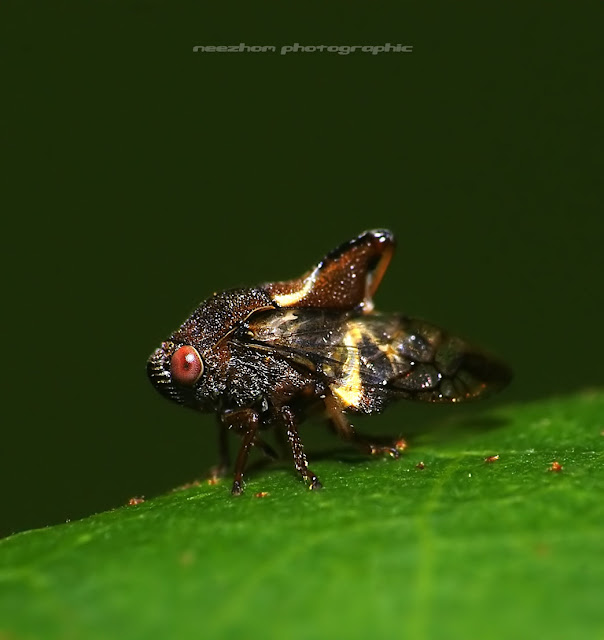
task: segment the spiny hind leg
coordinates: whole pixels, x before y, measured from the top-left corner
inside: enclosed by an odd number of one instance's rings
[[[322,485],[317,476],[309,467],[303,445],[300,439],[294,414],[290,407],[285,406],[281,408],[281,414],[287,432],[287,436],[291,449],[296,469],[311,490],[320,489]]]
[[[357,432],[346,416],[343,407],[333,395],[329,394],[325,397],[324,401],[330,422],[336,433],[345,440],[353,444],[364,453],[371,455],[387,455],[395,459],[397,459],[402,451],[406,448],[407,444],[403,439],[398,439],[386,444],[377,442],[372,439]]]

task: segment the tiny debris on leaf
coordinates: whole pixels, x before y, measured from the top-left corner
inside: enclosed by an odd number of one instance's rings
[[[487,463],[492,463],[496,461],[500,458],[499,454],[495,454],[497,455],[493,455],[485,457],[484,461]]]
[[[563,468],[561,464],[557,461],[553,461],[550,466],[548,470],[552,472],[559,472],[563,470]]]
[[[408,446],[407,442],[403,439],[402,438],[395,442],[395,448],[398,452],[402,453]]]
[[[200,486],[200,484],[201,484],[199,480],[194,480],[194,481],[187,483],[177,487],[172,490],[174,492],[186,490],[191,488]]]
[[[543,557],[547,556],[551,554],[551,547],[544,543],[540,543],[535,546],[534,550],[537,555]]]
[[[179,559],[180,564],[184,567],[188,567],[192,565],[195,560],[195,556],[194,552],[190,550],[185,550],[181,555]]]
[[[416,465],[416,469],[417,468],[421,470],[425,469],[425,463],[422,461],[421,461]]]
[[[128,500],[128,506],[135,506],[137,505],[145,502],[145,500],[144,496],[139,496],[141,497],[133,497]]]
[[[264,498],[271,494],[268,493],[270,492],[263,491],[255,494],[255,497],[258,498]]]

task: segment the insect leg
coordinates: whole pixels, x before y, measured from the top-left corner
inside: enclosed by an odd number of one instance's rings
[[[233,418],[240,412],[232,412],[228,411],[218,420],[222,429],[220,433],[220,464],[214,469],[220,469],[224,466],[226,471],[230,465],[230,458],[228,450],[228,429],[234,430],[243,437],[247,430],[247,424],[236,422],[237,418]],[[268,457],[274,460],[278,460],[279,456],[273,447],[260,437],[257,433],[253,442],[253,446],[257,447]]]
[[[234,495],[240,495],[243,491],[243,479],[245,468],[250,450],[255,443],[257,430],[259,426],[260,422],[258,413],[251,409],[241,409],[241,410],[225,412],[222,416],[223,422],[229,426],[235,428],[242,433],[243,439],[236,459],[234,479],[231,493]]]
[[[339,436],[357,446],[362,452],[373,455],[388,455],[393,458],[398,458],[400,453],[406,446],[405,442],[400,439],[390,444],[380,444],[373,441],[369,438],[358,433],[353,426],[348,420],[339,402],[331,395],[327,395],[324,400],[328,416],[332,425]]]
[[[296,469],[311,490],[322,488],[322,485],[314,472],[308,468],[308,464],[304,448],[299,436],[294,413],[289,407],[285,406],[280,410],[287,430],[287,435],[292,452]]]
[[[261,436],[256,435],[253,444],[259,448],[260,448],[264,455],[276,461],[279,457],[275,449],[264,440],[259,437]]]
[[[284,421],[283,423],[277,423],[275,426],[274,435],[277,448],[279,452],[279,456],[284,459],[290,452],[290,446],[287,432],[288,432],[287,426]]]
[[[216,480],[225,476],[230,466],[230,455],[228,437],[228,426],[219,417],[218,422],[218,448],[219,452],[218,463],[209,469],[209,475],[211,480]]]

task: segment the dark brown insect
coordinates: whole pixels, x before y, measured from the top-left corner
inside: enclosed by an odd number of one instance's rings
[[[309,467],[297,427],[313,408],[323,410],[335,432],[369,454],[399,455],[401,440],[384,445],[357,433],[345,414],[381,412],[391,401],[402,398],[430,402],[462,402],[505,387],[512,377],[507,366],[459,338],[425,322],[399,314],[375,314],[372,298],[385,272],[394,250],[394,237],[388,230],[372,230],[364,233],[329,253],[320,263],[299,279],[225,291],[208,298],[151,356],[146,367],[152,384],[166,397],[178,403],[203,412],[215,412],[218,418],[220,461],[212,476],[223,475],[229,466],[228,430],[238,433],[243,438],[236,461],[232,494],[242,493],[244,472],[250,448],[256,446],[274,458],[274,450],[262,437],[261,432],[274,427],[287,437],[297,472],[312,489],[322,487],[316,475]]]

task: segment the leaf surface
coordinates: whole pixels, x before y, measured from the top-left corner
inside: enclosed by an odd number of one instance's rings
[[[496,409],[472,419],[476,426],[498,420],[503,426],[449,439],[435,437],[412,445],[399,461],[327,458],[312,464],[326,489],[310,493],[287,467],[258,471],[250,476],[243,497],[230,497],[228,481],[213,486],[204,483],[139,504],[55,527],[22,533],[0,541],[0,639],[127,638],[300,638],[450,638],[571,637],[604,638],[604,394],[593,391],[582,395]],[[555,460],[563,467],[559,472],[549,470]]]

